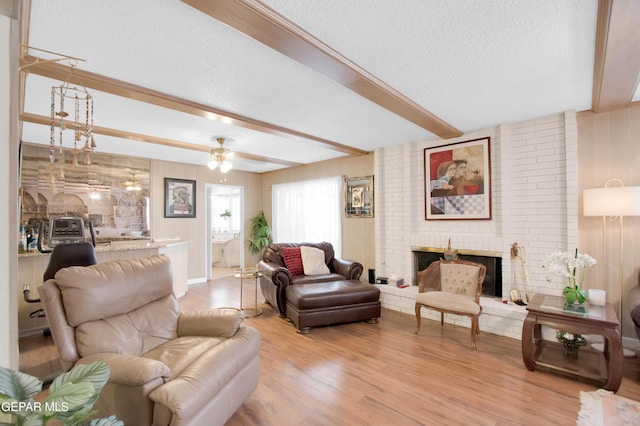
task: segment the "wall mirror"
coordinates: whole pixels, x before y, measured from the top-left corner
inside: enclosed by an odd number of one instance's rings
[[[364,176],[366,177],[349,178],[345,178],[344,186],[345,190],[345,217],[374,217],[374,185],[373,176]]]
[[[22,143],[21,148],[21,209],[20,224],[25,227],[26,232],[37,231],[40,222],[48,223],[50,217],[63,216],[81,216],[86,223],[93,222],[98,242],[123,240],[148,239],[150,235],[150,211],[149,188],[150,160],[96,152],[90,154],[88,159],[85,153],[73,154],[71,150],[56,151],[56,163],[51,163],[49,157],[50,150],[49,146]]]

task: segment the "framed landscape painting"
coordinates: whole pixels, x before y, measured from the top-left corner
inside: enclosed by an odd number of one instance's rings
[[[164,193],[165,197],[165,218],[195,218],[196,194],[195,195],[196,180],[189,180],[169,178],[165,178],[165,189]]]
[[[490,142],[490,137],[477,139],[436,147],[424,149],[425,216],[426,220],[470,219],[481,220],[491,220]]]

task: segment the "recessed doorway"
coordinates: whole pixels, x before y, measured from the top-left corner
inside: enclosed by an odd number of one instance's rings
[[[244,188],[240,186],[211,184],[206,184],[206,191],[207,200],[206,207],[206,224],[207,246],[205,250],[207,254],[207,279],[220,278],[227,275],[233,269],[244,265]]]

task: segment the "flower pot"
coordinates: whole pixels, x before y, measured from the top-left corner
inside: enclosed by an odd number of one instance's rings
[[[577,299],[577,293],[574,287],[565,287],[563,291],[564,297],[565,295],[565,300],[568,305],[571,305],[575,303]]]
[[[567,305],[571,305],[575,303],[583,304],[587,300],[587,295],[585,290],[578,287],[566,286],[563,291]]]
[[[563,348],[563,354],[566,358],[577,359],[578,356],[579,346],[564,345]]]

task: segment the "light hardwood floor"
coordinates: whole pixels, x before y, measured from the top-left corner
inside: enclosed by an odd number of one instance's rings
[[[469,425],[573,425],[580,407],[579,392],[599,389],[597,383],[542,371],[530,372],[523,366],[520,341],[482,332],[478,339],[478,352],[469,349],[469,329],[446,325],[442,329],[438,322],[424,320],[420,335],[414,335],[415,321],[413,316],[384,309],[379,324],[355,323],[313,329],[309,335],[297,334],[293,325],[279,317],[258,295],[258,301],[265,314],[244,320],[244,325],[255,327],[261,333],[261,378],[257,389],[229,421],[228,425],[430,425],[436,424]],[[181,310],[186,311],[210,307],[237,306],[239,301],[239,280],[227,278],[190,286],[188,294],[180,300]],[[640,401],[640,362],[635,358],[625,359],[623,383],[617,394]],[[21,348],[25,354],[21,359],[21,369],[28,370],[27,358],[37,367],[40,363],[51,367],[57,361],[50,345],[40,345],[35,352],[42,362],[33,361],[34,356],[29,356],[25,339]],[[244,292],[245,308],[253,299],[253,284],[245,281]]]

